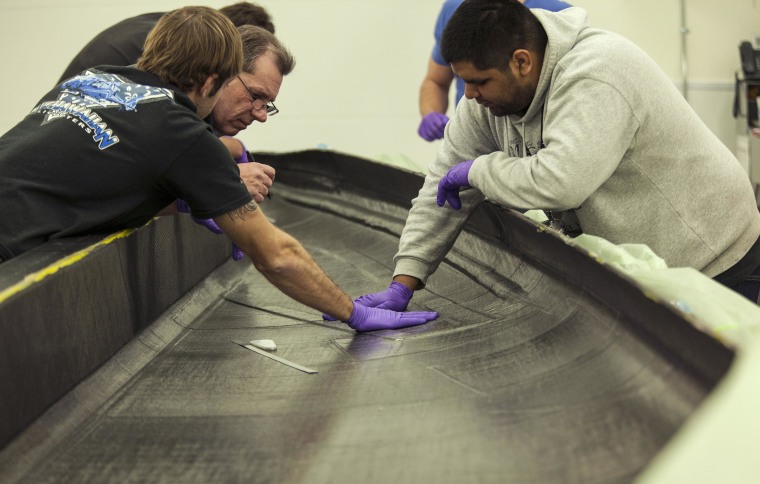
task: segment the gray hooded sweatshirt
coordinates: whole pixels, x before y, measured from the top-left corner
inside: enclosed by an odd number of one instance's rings
[[[701,121],[669,79],[643,51],[619,35],[588,27],[586,12],[578,7],[556,13],[532,9],[549,36],[536,93],[525,115],[497,117],[472,99],[462,99],[446,129],[444,140],[410,212],[400,242],[394,275],[406,274],[424,281],[435,271],[474,208],[486,198],[510,208],[551,210],[561,222],[579,225],[582,231],[616,243],[645,243],[671,267],[694,267],[712,278],[735,264],[760,236],[760,220],[751,183],[736,158]],[[474,160],[468,179],[473,189],[460,191],[463,208],[458,211],[436,205],[437,184],[452,166],[466,160]]]

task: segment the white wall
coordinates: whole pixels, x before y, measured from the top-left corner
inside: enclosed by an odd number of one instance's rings
[[[282,112],[263,125],[255,125],[240,136],[252,149],[282,151],[325,146],[333,149],[382,160],[422,171],[435,155],[437,143],[426,143],[415,134],[418,122],[417,93],[432,43],[432,30],[441,0],[258,0],[274,17],[278,35],[297,57],[296,69],[284,82],[277,103]],[[4,93],[0,115],[0,133],[4,133],[33,108],[37,100],[51,87],[75,53],[99,31],[123,18],[145,12],[168,10],[192,3],[221,7],[235,0],[209,1],[133,0],[129,2],[95,2],[79,0],[0,0],[0,53],[4,74],[0,78],[0,92]],[[739,66],[737,43],[760,33],[760,0],[686,0],[690,78],[689,100],[708,125],[733,150],[735,146],[735,124],[731,116],[733,72]],[[680,40],[681,17],[679,0],[577,0],[573,3],[588,10],[592,24],[627,36],[647,51],[679,86],[681,81]]]

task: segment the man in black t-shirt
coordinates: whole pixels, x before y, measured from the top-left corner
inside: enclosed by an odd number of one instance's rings
[[[321,269],[298,242],[268,221],[240,179],[237,164],[203,119],[210,114],[224,86],[238,77],[243,61],[241,37],[229,20],[213,8],[188,6],[163,15],[147,38],[144,53],[136,67],[102,67],[67,80],[49,92],[23,120],[0,138],[0,258],[6,260],[55,238],[91,233],[103,233],[142,225],[177,199],[185,200],[195,218],[212,218],[275,287],[302,303],[346,322],[353,328],[362,331],[420,325],[438,316],[433,312],[405,313],[366,307],[352,301]]]
[[[165,12],[143,14],[123,20],[106,29],[94,37],[74,58],[66,69],[58,82],[60,84],[90,68],[103,65],[126,66],[135,64],[142,53],[147,34]],[[252,52],[261,52],[262,47],[278,53],[278,60],[285,58],[279,54],[284,49],[274,36],[275,28],[270,15],[263,7],[249,2],[240,2],[235,4],[219,9],[236,27],[251,26],[259,27],[270,34],[269,36],[259,33],[244,37],[244,64],[243,73],[254,75]],[[221,127],[214,126],[218,135],[224,135],[223,141],[237,162],[248,161],[248,155],[242,142],[232,137],[255,121],[266,122],[266,115],[261,119],[262,114],[254,112],[255,118],[249,120],[237,130],[230,130],[230,122],[224,122],[226,117],[237,122],[241,117],[239,113],[228,108],[223,108],[221,113],[213,117]],[[274,181],[275,169],[271,166],[254,162],[241,166],[241,177],[257,202],[263,201]],[[276,72],[260,69],[255,75],[257,85],[276,85],[278,91],[282,77],[292,69],[292,58],[287,72]],[[243,98],[248,98],[246,93],[241,94],[232,89],[229,95],[224,89],[219,98],[226,101],[223,106],[229,107],[231,103],[240,102],[249,106]],[[279,66],[287,66],[287,58],[284,63],[280,61]],[[262,59],[259,63],[267,62]]]
[[[212,8],[176,10],[152,42],[151,50],[139,67],[104,67],[100,70],[94,69],[65,81],[50,91],[22,121],[0,138],[0,201],[0,256],[7,260],[48,240],[77,234],[107,232],[142,225],[179,197],[186,199],[196,215],[210,218],[244,205],[250,198],[228,153],[201,118],[210,113],[224,85],[238,75],[242,62],[242,44],[238,33],[228,19]],[[182,44],[169,38],[167,32],[186,32],[190,38]],[[186,29],[174,24],[186,21]]]

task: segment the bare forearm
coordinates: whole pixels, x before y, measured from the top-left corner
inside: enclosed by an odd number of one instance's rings
[[[400,274],[393,277],[393,282],[398,282],[402,284],[413,291],[419,287],[421,283],[420,279],[412,276]]]
[[[234,138],[226,136],[223,136],[219,138],[221,142],[225,145],[233,158],[237,160],[242,157],[244,149],[243,144],[238,140]]]
[[[214,219],[217,224],[251,259],[258,270],[274,285],[286,294],[297,301],[344,322],[357,331],[370,331],[384,329],[394,329],[422,324],[436,318],[438,314],[434,312],[412,312],[402,313],[395,310],[366,307],[361,304],[356,304],[329,278],[297,240],[271,224],[254,201]],[[391,289],[408,303],[409,293],[396,285],[391,285]]]
[[[426,79],[421,85],[419,99],[419,104],[420,114],[424,116],[432,112],[446,113],[448,106],[448,91],[437,84]]]
[[[344,321],[350,317],[353,307],[352,301],[322,270],[298,241],[288,234],[271,224],[263,214],[255,202],[251,202],[232,212],[214,219],[220,227],[245,254],[249,256],[255,266],[270,282],[287,295],[308,306]]]
[[[274,285],[284,293],[295,300],[315,309],[344,321],[350,317],[353,307],[351,299],[331,280],[297,241],[293,240],[291,245],[271,264],[256,265],[258,270]]]
[[[420,87],[419,102],[420,113],[423,117],[432,112],[436,112],[445,114],[448,108],[449,100],[449,89],[454,79],[454,75],[450,66],[437,64],[431,57],[428,61],[428,69]]]

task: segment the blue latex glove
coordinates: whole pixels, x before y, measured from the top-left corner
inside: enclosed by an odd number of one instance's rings
[[[424,324],[439,317],[437,312],[398,312],[386,309],[382,309],[371,307],[366,307],[354,302],[352,314],[346,323],[352,328],[359,332],[389,329],[396,329]]]
[[[439,207],[443,207],[447,200],[452,209],[457,210],[461,209],[461,201],[459,195],[460,188],[469,188],[468,175],[474,160],[468,160],[460,163],[452,167],[440,181],[437,194],[437,203]]]
[[[424,139],[428,141],[433,141],[444,137],[444,129],[449,120],[448,116],[444,114],[436,112],[431,112],[423,117],[418,128],[418,134]]]
[[[405,311],[413,295],[413,291],[402,284],[398,282],[391,282],[389,288],[384,291],[363,295],[353,301],[366,307],[376,307],[382,309],[389,309],[395,311]],[[332,321],[336,319],[323,313],[323,319]]]
[[[184,200],[178,199],[176,202],[176,206],[179,212],[190,214],[193,221],[205,227],[213,233],[221,235],[223,232],[214,221],[213,219],[199,219],[193,216],[188,205]],[[232,256],[233,260],[238,261],[244,257],[242,250],[233,243],[232,252]]]

